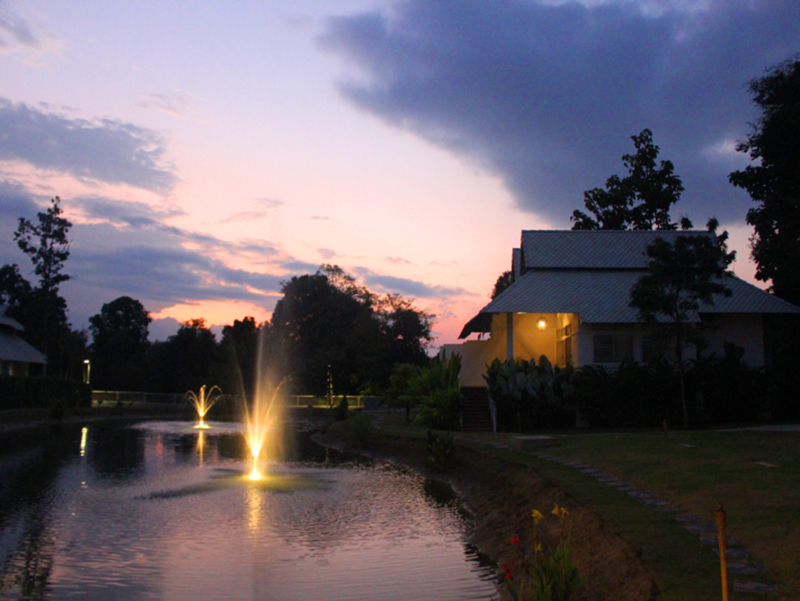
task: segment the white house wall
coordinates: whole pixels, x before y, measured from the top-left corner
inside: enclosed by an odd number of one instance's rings
[[[763,318],[761,314],[715,314],[712,320],[702,334],[710,344],[704,355],[709,355],[713,352],[720,358],[724,356],[724,343],[731,342],[744,349],[745,353],[743,359],[750,368],[764,366],[765,361],[763,327]]]

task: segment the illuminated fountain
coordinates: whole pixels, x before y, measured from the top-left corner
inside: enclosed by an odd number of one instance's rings
[[[193,427],[197,429],[207,429],[210,427],[205,423],[204,418],[211,408],[221,397],[221,389],[217,386],[213,386],[206,395],[206,384],[200,388],[199,394],[189,391],[183,397],[191,402],[197,411],[199,422]]]
[[[271,386],[266,378],[259,378],[256,384],[256,391],[253,402],[249,408],[246,402],[244,407],[245,419],[245,436],[252,460],[252,469],[248,478],[258,480],[263,477],[259,467],[259,462],[266,455],[270,455],[274,458],[280,435],[278,428],[280,421],[279,414],[281,403],[276,401],[283,383],[276,386]]]

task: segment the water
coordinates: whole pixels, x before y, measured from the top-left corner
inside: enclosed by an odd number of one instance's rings
[[[269,466],[269,475],[259,483],[246,480],[250,465],[244,438],[236,425],[211,424],[212,430],[198,433],[189,422],[152,422],[139,424],[95,423],[24,437],[3,435],[0,453],[0,599],[243,600],[484,600],[496,598],[495,568],[485,562],[465,543],[469,522],[451,491],[410,471],[380,463],[357,462],[326,451],[301,437],[292,439],[293,454],[288,462]]]

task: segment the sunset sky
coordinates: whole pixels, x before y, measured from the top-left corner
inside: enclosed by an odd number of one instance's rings
[[[672,160],[687,189],[672,216],[689,215],[699,228],[714,214],[732,235],[737,275],[752,279],[744,217],[752,201],[727,183],[727,174],[748,164],[735,147],[759,115],[745,84],[800,50],[800,3],[795,0],[524,0],[177,1],[0,0],[0,264],[15,263],[32,279],[31,265],[12,240],[18,217],[32,218],[57,194],[73,227],[64,293],[73,327],[84,328],[104,304],[124,294],[140,300],[152,315],[151,338],[160,340],[175,332],[179,321],[200,317],[217,327],[252,314],[260,322],[270,317],[283,281],[333,262],[379,293],[400,293],[436,316],[436,344],[454,342],[464,322],[485,305],[496,277],[507,268],[522,229],[569,229],[572,210],[583,209],[583,192],[624,171],[620,156],[634,150],[630,137],[649,127],[664,159]]]

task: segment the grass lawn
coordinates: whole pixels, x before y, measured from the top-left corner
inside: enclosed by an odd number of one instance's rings
[[[734,578],[756,580],[760,577],[729,575],[732,601],[751,599],[800,599],[800,432],[769,432],[704,430],[670,432],[668,439],[660,432],[588,433],[565,432],[553,433],[560,445],[546,450],[552,455],[573,459],[595,466],[713,524],[716,505],[722,502],[728,515],[728,533],[749,550],[756,563],[768,568],[766,579],[779,585],[779,595],[733,593]],[[675,520],[637,502],[627,495],[574,469],[518,452],[499,449],[489,451],[508,460],[531,466],[603,516],[618,532],[642,550],[643,558],[651,565],[665,599],[677,601],[721,598],[719,580],[719,560],[716,554]],[[393,418],[384,422],[383,429],[388,433],[419,437],[425,432]],[[513,434],[463,434],[462,443],[510,442]]]

